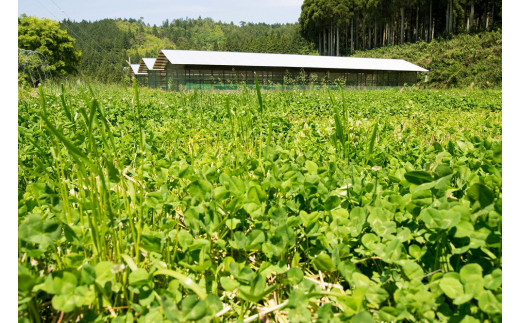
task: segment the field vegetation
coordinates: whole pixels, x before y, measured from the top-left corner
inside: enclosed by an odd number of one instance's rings
[[[502,306],[502,219],[501,90],[434,90],[398,89],[379,91],[307,91],[263,92],[245,89],[232,92],[166,92],[144,89],[70,83],[65,86],[50,84],[37,90],[19,90],[18,249],[18,310],[20,322],[98,322],[110,319],[114,322],[215,322],[222,321],[341,322],[419,321],[426,322],[501,322]]]

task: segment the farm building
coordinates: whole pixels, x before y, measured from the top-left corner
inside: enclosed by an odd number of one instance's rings
[[[342,85],[348,88],[367,88],[392,87],[416,84],[418,72],[427,72],[427,70],[404,60],[300,55],[204,51],[180,50],[161,50],[153,65],[146,64],[149,71],[161,71],[160,88],[177,89],[230,89],[237,88],[238,84],[254,85],[254,73],[256,72],[260,85],[267,89],[280,89],[303,88],[325,85]],[[139,71],[145,71],[143,67],[147,59],[143,59]]]
[[[166,73],[164,69],[154,69],[154,65],[156,61],[156,58],[142,58],[139,66],[138,73],[144,73],[148,75],[147,80],[148,78],[148,86],[151,88],[157,88],[166,89],[166,83],[165,81],[166,77]]]
[[[139,64],[129,64],[130,66],[129,73],[128,73],[131,78],[134,77],[135,77],[140,85],[147,85],[147,78],[148,74],[146,73],[139,73]]]

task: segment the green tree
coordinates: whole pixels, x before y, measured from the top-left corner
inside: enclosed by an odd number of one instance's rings
[[[48,19],[42,19],[22,15],[18,20],[18,48],[26,50],[35,51],[46,60],[46,72],[55,77],[60,77],[76,73],[81,57],[81,52],[75,49],[75,39],[69,35],[66,30],[61,29],[58,22]],[[32,82],[37,81],[41,82],[43,80],[34,80],[34,75]]]

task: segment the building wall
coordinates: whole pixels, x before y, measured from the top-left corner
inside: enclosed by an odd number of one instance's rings
[[[160,70],[148,70],[148,86],[151,88],[156,88],[165,89],[167,88],[166,77],[166,71],[164,70],[158,71]]]
[[[148,79],[147,75],[137,75],[135,76],[137,81],[140,86],[148,86]]]
[[[331,87],[342,86],[349,88],[366,88],[395,87],[415,84],[417,80],[417,72],[411,72],[348,70],[326,70],[314,69],[310,70],[261,67],[235,67],[197,66],[193,65],[181,66],[168,63],[166,69],[166,78],[167,88],[172,90],[195,89],[235,89],[242,86],[251,87],[255,86],[254,73],[256,72],[259,83],[264,89],[301,89],[327,86]]]

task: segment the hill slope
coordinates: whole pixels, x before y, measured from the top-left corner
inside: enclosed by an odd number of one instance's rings
[[[482,88],[501,86],[502,80],[502,32],[500,31],[484,32],[470,35],[466,34],[457,35],[450,39],[435,40],[430,43],[423,42],[394,46],[390,46],[369,50],[355,52],[353,56],[360,57],[387,58],[397,58],[404,59],[429,70],[427,83],[422,84],[431,87],[443,88],[450,87],[469,87],[474,86]]]
[[[161,26],[148,26],[142,20],[128,19],[107,19],[91,22],[86,21],[76,22],[64,19],[60,25],[76,38],[76,48],[82,52],[82,62],[81,71],[85,76],[105,82],[117,82],[124,78],[126,74],[122,68],[127,67],[126,61],[129,57],[133,63],[137,62],[143,57],[156,57],[160,49],[168,48],[174,49],[212,50],[227,51],[277,53],[310,54],[315,52],[311,43],[305,40],[299,33],[298,24],[283,24],[245,23],[238,25],[214,21],[210,18],[200,19],[175,19],[171,21],[166,20]]]

